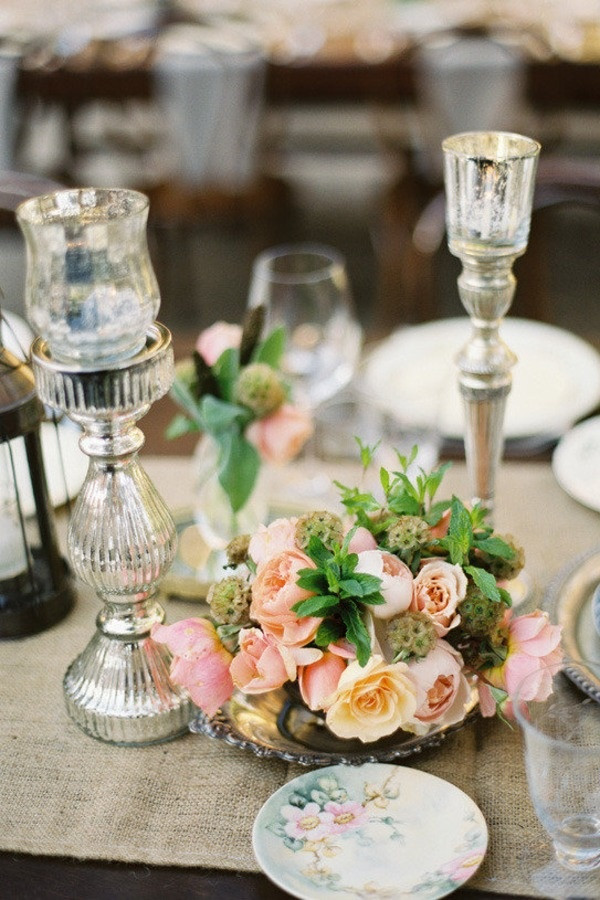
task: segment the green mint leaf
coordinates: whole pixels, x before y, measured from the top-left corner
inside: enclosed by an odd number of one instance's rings
[[[430,501],[432,501],[446,473],[453,463],[450,462],[446,462],[427,475],[425,489]]]
[[[236,427],[241,429],[249,422],[252,417],[251,413],[245,408],[207,394],[200,402],[197,413],[201,428],[216,437],[221,433]]]
[[[312,616],[321,617],[326,615],[339,605],[339,597],[332,595],[318,595],[320,596],[311,597],[296,603],[291,607],[298,617]]]
[[[498,588],[502,602],[509,608],[511,607],[513,602],[510,593],[505,589],[500,587]]]
[[[227,348],[219,357],[212,369],[219,386],[221,396],[224,400],[233,401],[234,386],[239,374],[239,350],[236,348]]]
[[[345,632],[344,624],[337,619],[331,619],[327,618],[322,622],[317,630],[315,638],[315,642],[318,647],[327,647],[330,643],[335,643],[344,636]]]
[[[217,434],[217,439],[220,451],[219,456],[219,470],[218,475],[219,481],[229,499],[232,510],[235,514],[243,508],[252,493],[260,467],[260,457],[255,447],[251,444],[237,431],[231,430]]]
[[[192,420],[183,414],[177,414],[170,422],[165,431],[165,437],[170,440],[175,439],[190,433],[197,433],[201,430],[197,422]]]
[[[515,550],[501,538],[495,536],[482,539],[477,539],[473,541],[473,546],[488,555],[510,560],[515,557]]]
[[[477,587],[481,590],[484,595],[493,601],[497,602],[501,602],[502,598],[496,582],[495,578],[492,574],[481,568],[473,566],[466,566],[464,570],[466,574],[470,575]]]
[[[261,344],[257,348],[255,352],[253,361],[258,362],[266,363],[270,365],[275,369],[279,367],[285,346],[286,340],[286,332],[285,327],[281,326],[273,330]]]
[[[346,638],[356,647],[357,659],[360,666],[364,667],[367,663],[369,659],[371,650],[370,638],[356,605],[350,603],[340,606],[340,615],[346,627]]]
[[[468,557],[468,553],[471,547],[473,538],[471,519],[469,512],[459,498],[453,496],[451,503],[451,514],[448,533],[450,558],[453,564],[462,564]]]
[[[347,597],[352,597],[361,598],[371,593],[378,592],[381,587],[382,580],[380,577],[365,573],[354,573],[353,577],[340,580],[339,584],[341,596],[343,594]]]
[[[360,603],[368,605],[380,605],[385,603],[386,601],[382,594],[379,592],[374,592],[360,598]]]
[[[298,577],[295,583],[302,588],[317,593],[323,593],[323,590],[327,588],[327,580],[323,573],[320,569],[306,568],[298,571]]]
[[[387,495],[390,485],[390,474],[388,470],[383,467],[380,468],[379,476],[381,485],[385,495]]]
[[[330,550],[327,549],[321,540],[316,535],[312,535],[305,552],[309,557],[319,568],[323,568],[327,566],[328,562],[332,559],[333,555]]]
[[[440,501],[432,505],[424,516],[425,521],[431,526],[434,526],[438,524],[446,510],[450,508],[451,504],[451,500],[443,500],[445,501]]]
[[[364,444],[360,437],[355,436],[354,439],[359,448],[361,464],[365,471],[368,469],[372,462],[375,454],[381,442],[379,440],[375,445],[371,446]]]

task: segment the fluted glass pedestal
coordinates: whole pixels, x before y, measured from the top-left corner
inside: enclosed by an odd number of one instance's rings
[[[151,626],[164,620],[164,612],[156,598],[157,583],[175,557],[176,533],[171,514],[136,458],[145,438],[136,423],[169,388],[173,378],[173,356],[170,333],[156,322],[147,331],[145,346],[138,354],[114,364],[110,369],[87,369],[54,360],[44,339],[34,341],[32,354],[38,392],[44,402],[63,411],[84,428],[81,447],[90,458],[88,473],[72,514],[68,534],[68,549],[74,573],[95,590],[105,605],[97,618],[97,631],[89,644],[70,666],[64,678],[65,700],[70,717],[89,735],[115,744],[142,745],[168,740],[186,731],[194,709],[185,691],[171,683],[169,676],[170,655],[163,644],[155,644],[150,637]]]

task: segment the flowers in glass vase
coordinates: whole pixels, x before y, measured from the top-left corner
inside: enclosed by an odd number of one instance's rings
[[[200,333],[192,357],[178,364],[171,395],[182,411],[171,422],[166,433],[170,439],[190,433],[200,432],[211,437],[218,447],[217,466],[219,482],[228,498],[232,510],[235,514],[246,504],[256,484],[261,462],[282,464],[296,457],[314,430],[309,412],[289,401],[287,386],[279,368],[285,344],[285,329],[276,328],[263,339],[264,307],[258,307],[250,312],[243,326],[219,321]]]
[[[511,692],[526,672],[540,672],[535,699],[543,699],[552,689],[545,672],[561,667],[560,628],[551,624],[543,611],[514,616],[507,582],[518,574],[524,562],[523,550],[512,537],[495,534],[482,507],[467,508],[458,497],[435,500],[448,463],[428,473],[415,468],[416,447],[408,458],[398,454],[398,470],[380,469],[381,500],[369,491],[338,484],[344,513],[321,510],[261,525],[254,534],[236,537],[227,547],[230,574],[212,585],[207,596],[211,616],[153,628],[152,638],[167,645],[173,654],[172,678],[187,688],[193,701],[210,717],[237,690],[254,695],[295,683],[306,706],[324,716],[326,724],[336,736],[370,742],[400,730],[422,736],[433,728],[461,722],[472,701],[473,684],[478,686],[481,714],[511,715]],[[360,446],[365,467],[372,459],[371,449]]]

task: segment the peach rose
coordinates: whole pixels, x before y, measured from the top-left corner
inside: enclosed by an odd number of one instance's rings
[[[415,577],[413,585],[412,610],[424,612],[432,618],[439,638],[445,636],[451,628],[456,627],[460,621],[460,616],[456,614],[457,605],[465,598],[467,587],[467,578],[461,567],[435,558],[425,563]]]
[[[287,519],[281,518],[275,520],[267,526],[261,524],[257,531],[252,535],[249,545],[248,552],[250,557],[258,567],[267,560],[277,555],[283,551],[297,549],[295,541],[295,533],[297,517]]]
[[[314,595],[311,591],[300,588],[296,583],[299,570],[305,568],[316,568],[314,562],[299,550],[286,550],[266,560],[258,570],[252,586],[252,600],[250,608],[250,617],[259,623],[267,634],[271,634],[279,643],[289,646],[302,646],[312,641],[322,620],[316,617],[297,617],[291,606]]]
[[[440,519],[435,525],[430,528],[430,534],[432,538],[437,539],[444,538],[448,532],[451,515],[451,510],[447,509],[442,515]]]
[[[322,709],[326,698],[335,692],[341,675],[346,670],[346,662],[341,656],[332,652],[325,652],[319,660],[310,665],[302,667],[298,674],[298,681],[302,697],[307,706],[313,710]]]
[[[394,555],[386,551],[374,550],[367,550],[358,554],[358,562],[355,571],[370,574],[381,578],[381,592],[385,600],[385,604],[371,606],[370,611],[375,618],[388,619],[407,610],[410,606],[413,594],[413,576],[408,566]]]
[[[151,632],[152,640],[166,645],[173,655],[170,671],[170,676],[173,682],[186,688],[193,702],[208,716],[214,715],[221,705],[230,698],[233,691],[233,683],[229,669],[233,658],[222,644],[212,623],[205,618],[193,618],[180,621],[169,626],[161,625],[154,625]]]
[[[418,707],[414,717],[417,723],[415,730],[418,734],[426,733],[431,724],[451,725],[463,719],[465,707],[471,696],[470,687],[463,673],[463,661],[461,655],[445,641],[440,639],[425,658],[408,662],[411,674],[417,685],[417,701]]]
[[[363,668],[357,661],[350,662],[341,676],[336,691],[325,701],[326,721],[331,731],[342,738],[358,738],[364,742],[374,741],[410,724],[413,720],[417,707],[417,689],[406,664],[401,662],[389,665],[377,654],[373,654]]]
[[[204,360],[208,366],[213,366],[223,352],[228,349],[237,347],[241,344],[242,328],[239,324],[230,324],[223,321],[218,321],[208,328],[202,331],[199,336],[196,343],[196,350]]]
[[[285,402],[272,414],[251,423],[246,430],[246,437],[257,449],[263,459],[270,463],[281,465],[293,459],[300,451],[309,437],[313,434],[314,428],[309,414],[301,408]]]
[[[561,627],[550,624],[548,612],[537,610],[527,615],[513,616],[513,611],[508,609],[502,622],[508,629],[508,638],[507,655],[502,665],[480,672],[479,695],[482,716],[491,716],[495,714],[496,704],[488,685],[498,688],[507,692],[509,696],[508,702],[502,708],[507,716],[512,716],[512,698],[520,682],[527,676],[531,675],[528,691],[521,696],[527,701],[540,701],[545,699],[553,692],[552,679],[562,666],[563,652],[560,645]]]

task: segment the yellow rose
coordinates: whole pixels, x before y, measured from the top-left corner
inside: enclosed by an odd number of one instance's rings
[[[414,715],[417,709],[416,686],[405,663],[387,664],[380,655],[373,655],[363,668],[356,660],[349,664],[341,676],[336,690],[326,701],[326,722],[331,731],[342,738],[358,738],[364,742],[374,741],[414,722]]]

